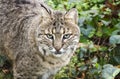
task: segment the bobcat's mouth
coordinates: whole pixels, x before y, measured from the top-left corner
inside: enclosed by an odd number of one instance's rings
[[[55,48],[52,48],[50,51],[53,56],[57,57],[61,57],[64,53],[65,52],[61,49],[57,51]]]
[[[56,51],[55,54],[62,54],[62,52],[58,51]]]

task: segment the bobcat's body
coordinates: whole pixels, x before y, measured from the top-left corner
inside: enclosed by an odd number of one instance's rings
[[[79,29],[77,25],[77,14],[75,9],[73,9],[66,13],[64,13],[57,11],[53,11],[48,8],[45,7],[43,2],[39,0],[0,0],[0,54],[8,56],[13,62],[13,67],[14,79],[49,79],[53,75],[70,61],[70,59],[74,52],[76,48],[77,44],[79,40]]]

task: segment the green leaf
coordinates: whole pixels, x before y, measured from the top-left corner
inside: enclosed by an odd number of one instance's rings
[[[109,40],[111,44],[120,44],[120,35],[112,35]]]
[[[120,31],[120,30],[116,30],[112,32],[112,35],[117,35]]]
[[[107,26],[112,22],[110,21],[101,20],[104,25],[105,23],[105,26]]]
[[[92,26],[88,25],[85,27],[81,27],[81,31],[84,35],[88,37],[92,37],[94,35],[95,31],[95,30]]]
[[[117,27],[119,30],[120,28],[120,21],[119,23],[114,26]]]
[[[120,72],[120,69],[113,66],[114,65],[107,64],[103,66],[102,75],[103,78],[106,79],[114,79],[116,75]]]
[[[96,36],[100,37],[104,34],[103,33],[101,29],[97,31]]]

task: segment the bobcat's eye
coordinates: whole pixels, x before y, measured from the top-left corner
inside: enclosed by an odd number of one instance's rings
[[[47,38],[52,39],[53,39],[53,35],[51,34],[46,34]]]
[[[72,35],[70,34],[65,34],[63,37],[63,39],[67,39]]]

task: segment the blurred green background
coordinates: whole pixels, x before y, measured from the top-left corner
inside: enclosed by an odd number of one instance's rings
[[[81,32],[80,42],[80,46],[75,53],[69,64],[65,67],[63,67],[59,73],[55,75],[54,79],[120,79],[120,35],[120,0],[46,0],[45,2],[54,9],[57,10],[67,11],[72,8],[77,8],[79,15],[79,22],[78,24],[80,28]],[[12,73],[10,70],[10,68],[0,68],[0,79],[12,79]],[[0,64],[3,65],[5,61],[5,58],[1,56],[0,57]]]

